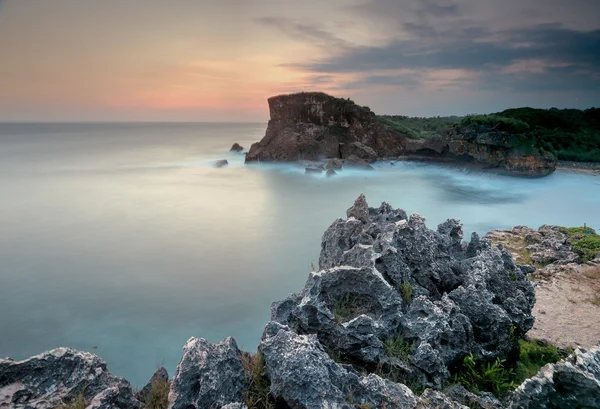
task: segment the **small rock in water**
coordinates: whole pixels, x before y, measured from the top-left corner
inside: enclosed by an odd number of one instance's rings
[[[308,174],[313,173],[317,173],[319,174],[323,172],[323,169],[319,168],[314,168],[308,167],[306,168],[305,169],[305,173]]]
[[[337,175],[337,173],[332,169],[328,169],[326,173],[327,178],[328,177],[331,177]]]
[[[238,143],[234,143],[230,149],[230,151],[240,152],[244,150],[244,148],[240,145]]]
[[[226,159],[222,159],[215,162],[214,165],[215,167],[220,168],[224,166],[228,165],[228,161]]]

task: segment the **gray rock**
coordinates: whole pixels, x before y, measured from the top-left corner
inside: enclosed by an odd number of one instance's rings
[[[224,167],[224,166],[228,165],[228,161],[225,159],[221,159],[223,160],[216,160],[218,161],[214,162],[214,166],[218,168]]]
[[[416,408],[419,409],[468,409],[470,408],[461,404],[451,399],[439,391],[430,389],[427,389],[420,397],[419,402]]]
[[[140,401],[146,403],[147,399],[149,396],[154,384],[160,382],[168,382],[168,373],[164,367],[160,367],[153,375],[150,380],[140,391],[135,394],[135,397]]]
[[[444,390],[445,395],[451,399],[466,406],[471,408],[492,409],[504,409],[505,406],[493,395],[488,392],[481,392],[477,395],[468,391],[463,385],[452,385]]]
[[[222,407],[221,409],[248,409],[246,405],[238,402],[239,403],[234,403],[228,404]]]
[[[260,347],[265,360],[265,370],[271,382],[271,394],[277,399],[283,400],[290,409],[331,408],[350,409],[360,405],[370,405],[370,407],[405,408],[415,408],[417,400],[410,390],[404,385],[385,380],[376,375],[361,376],[350,368],[343,366],[335,362],[328,356],[315,335],[298,335],[285,326],[272,322],[267,325]]]
[[[588,351],[578,349],[566,359],[554,364],[549,364],[542,368],[537,375],[523,382],[512,395],[510,409],[553,409],[600,408],[600,347],[595,347]]]
[[[184,353],[171,382],[169,397],[169,409],[188,409],[193,407],[199,409],[209,409],[243,401],[243,394],[247,386],[247,375],[243,367],[241,359],[242,352],[238,348],[234,339],[230,337],[217,344],[212,344],[201,338],[190,338],[183,349]]]
[[[302,292],[272,305],[272,319],[300,334],[314,334],[326,349],[367,367],[381,363],[399,370],[404,377],[438,388],[449,375],[448,368],[471,353],[478,357],[489,359],[509,357],[516,347],[518,338],[533,326],[532,308],[535,301],[533,286],[505,250],[491,247],[489,240],[481,240],[474,234],[469,245],[462,244],[462,225],[456,220],[449,220],[439,225],[437,231],[428,230],[422,216],[414,214],[408,219],[403,209],[394,210],[385,203],[378,208],[369,208],[364,195],[360,195],[347,213],[348,219],[337,219],[323,235],[319,265],[320,271],[311,273]],[[386,355],[385,342],[399,337],[410,346],[409,355],[400,360]]]
[[[326,173],[327,178],[328,177],[331,177],[337,175],[337,173],[332,169],[328,169]]]
[[[74,401],[81,393],[91,409],[133,409],[141,407],[141,403],[135,398],[130,384],[122,378],[114,376],[107,370],[106,363],[95,355],[70,348],[58,348],[22,361],[15,361],[7,359],[0,359],[0,408],[23,409],[52,409],[64,403]]]
[[[244,150],[244,148],[240,145],[238,143],[234,143],[230,149],[230,151],[240,152]]]

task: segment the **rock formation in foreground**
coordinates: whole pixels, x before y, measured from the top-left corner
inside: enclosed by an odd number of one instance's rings
[[[479,407],[489,409],[548,408],[600,408],[600,346],[586,351],[579,349],[563,361],[547,365],[537,374],[501,400],[486,392],[475,394],[458,385],[452,385],[451,374],[467,355],[489,362],[499,359],[514,362],[519,340],[533,325],[532,307],[535,301],[533,288],[522,268],[502,246],[492,247],[489,241],[473,234],[469,243],[462,242],[462,225],[453,218],[439,225],[435,231],[428,229],[422,216],[405,212],[384,203],[378,208],[369,208],[362,194],[347,212],[347,218],[335,220],[323,235],[318,271],[311,272],[302,291],[272,305],[271,321],[266,325],[257,353],[253,355],[240,351],[232,337],[214,345],[201,338],[191,338],[184,347],[184,353],[170,384],[168,409],[250,408],[261,407],[304,409],[328,408],[343,409],[367,408],[412,409]],[[91,354],[61,348],[23,361],[0,360],[0,408],[52,408],[83,393],[89,409],[120,409],[141,407],[128,382],[109,374],[103,361]],[[159,371],[153,377],[164,381],[167,375]]]
[[[425,140],[409,139],[408,134],[395,131],[382,124],[369,108],[360,106],[349,100],[333,97],[323,93],[312,92],[276,96],[269,98],[270,119],[264,138],[251,146],[245,161],[281,161],[318,160],[337,158],[352,161],[363,160],[369,162],[389,158],[407,157],[415,159],[472,162],[490,168],[497,168],[520,174],[535,176],[546,175],[554,171],[557,162],[552,155],[542,155],[535,148],[525,152],[515,141],[519,137],[490,127],[480,126],[457,127],[434,138]]]

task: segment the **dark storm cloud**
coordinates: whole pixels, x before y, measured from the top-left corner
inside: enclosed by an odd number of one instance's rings
[[[460,70],[474,74],[466,78],[448,78],[438,83],[464,87],[529,91],[596,90],[600,89],[600,26],[592,22],[591,14],[596,10],[600,16],[600,0],[573,0],[567,8],[562,0],[506,0],[505,8],[490,0],[428,0],[424,1],[366,0],[353,8],[361,21],[372,30],[382,26],[380,44],[374,43],[368,46],[349,43],[317,25],[299,24],[273,19],[263,20],[293,38],[318,43],[326,52],[325,57],[291,63],[286,66],[320,75],[352,74],[359,79],[345,84],[346,90],[382,86],[414,88],[425,84],[426,73],[441,70]]]
[[[387,45],[367,47],[352,47],[344,52],[324,60],[306,64],[298,64],[299,67],[318,72],[366,72],[376,70],[391,70],[420,68],[467,69],[487,70],[510,65],[516,61],[535,59],[563,62],[588,68],[594,71],[600,71],[600,31],[582,32],[544,25],[528,29],[498,33],[506,40],[494,42],[481,42],[463,39],[438,44],[419,40],[395,41]]]

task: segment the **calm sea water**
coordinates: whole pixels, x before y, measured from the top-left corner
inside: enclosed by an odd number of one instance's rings
[[[336,217],[341,217],[362,191],[373,206],[384,200],[405,210],[424,214],[431,228],[451,216],[464,222],[465,235],[523,224],[535,227],[545,223],[600,227],[600,177],[558,172],[546,178],[524,179],[437,165],[416,163],[378,164],[375,172],[344,171],[334,179],[304,174],[304,169],[289,165],[243,165],[243,155],[227,152],[234,141],[246,147],[263,136],[266,124],[0,124],[0,355],[21,359],[57,346],[69,346],[97,353],[107,361],[111,371],[142,387],[157,366],[164,364],[172,375],[181,354],[181,348],[190,335],[217,341],[231,334],[245,350],[254,351],[269,315],[270,303],[302,288],[312,263],[317,264],[321,235]],[[229,160],[229,167],[218,169],[211,166],[214,159]]]

